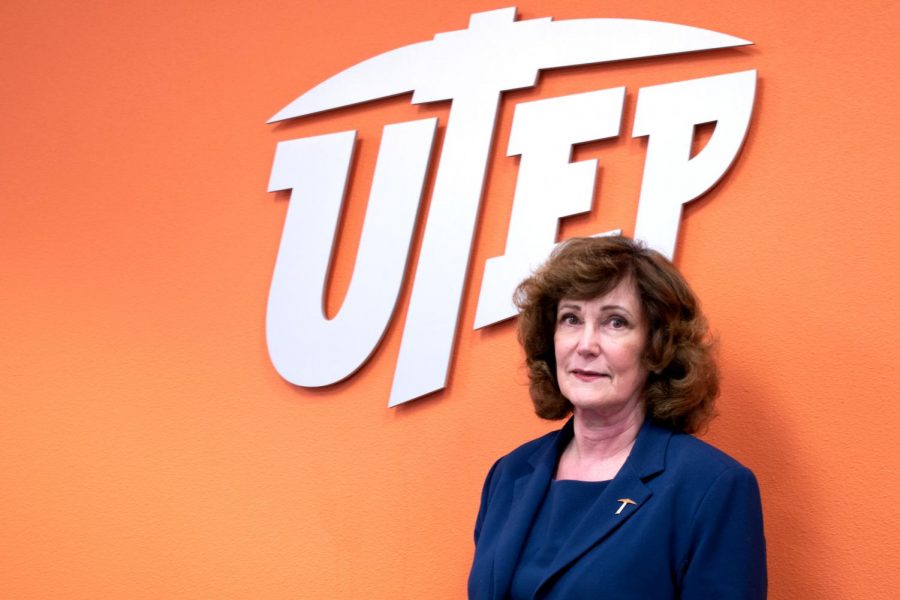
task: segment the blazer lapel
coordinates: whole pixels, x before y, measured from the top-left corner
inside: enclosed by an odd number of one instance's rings
[[[572,437],[572,424],[571,419],[558,433],[553,443],[547,445],[528,461],[534,470],[521,476],[515,481],[509,515],[496,547],[492,596],[496,598],[506,598],[521,551],[524,545],[536,514],[542,503],[556,468],[560,447]]]
[[[671,433],[647,421],[642,427],[631,454],[616,476],[596,501],[588,513],[573,530],[539,587],[538,592],[560,571],[576,560],[631,518],[639,518],[639,512],[653,493],[643,481],[662,471],[665,463],[665,453]],[[626,498],[632,502],[623,503]]]

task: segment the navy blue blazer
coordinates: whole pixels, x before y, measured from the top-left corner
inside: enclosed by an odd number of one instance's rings
[[[630,454],[617,475],[598,497],[586,517],[571,529],[560,553],[543,578],[534,598],[568,600],[584,598],[647,599],[763,599],[767,592],[765,544],[759,488],[752,472],[724,453],[690,435],[673,432],[647,421],[642,427]],[[574,436],[572,419],[561,429],[525,444],[496,462],[486,478],[475,528],[475,556],[467,585],[470,600],[506,599],[521,550],[556,469],[560,453]],[[632,500],[619,513],[623,498]]]

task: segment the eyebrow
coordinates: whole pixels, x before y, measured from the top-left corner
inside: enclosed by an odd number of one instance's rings
[[[626,313],[630,316],[633,316],[629,310],[623,306],[614,304],[609,304],[601,306],[601,311],[614,310],[620,310]],[[581,305],[566,303],[568,304],[559,304],[557,312],[563,309],[570,309],[581,310]]]
[[[574,309],[579,310],[581,309],[580,305],[570,304],[559,304],[557,310],[558,312],[563,309]]]

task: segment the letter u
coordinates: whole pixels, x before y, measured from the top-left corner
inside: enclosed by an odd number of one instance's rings
[[[292,190],[269,293],[266,328],[269,355],[278,373],[294,385],[314,387],[329,385],[351,376],[368,358],[381,340],[394,310],[405,275],[413,230],[416,222],[438,119],[426,119],[385,126],[383,133],[353,274],[343,304],[334,319],[327,319],[324,312],[324,295],[356,134],[355,130],[282,142],[277,147],[268,191]]]

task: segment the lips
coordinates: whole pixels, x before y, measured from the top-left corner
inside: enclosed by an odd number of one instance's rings
[[[609,374],[589,370],[585,369],[573,369],[569,372],[578,379],[586,382],[595,381],[600,378],[605,377],[609,377]]]

